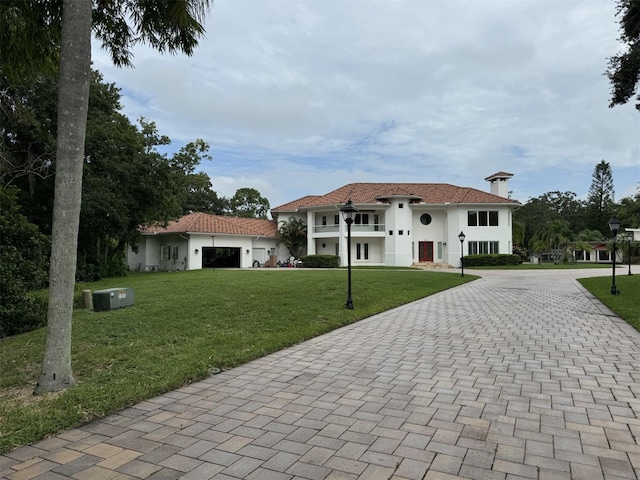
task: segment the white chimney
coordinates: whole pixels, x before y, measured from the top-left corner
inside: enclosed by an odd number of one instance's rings
[[[490,193],[504,198],[509,198],[509,194],[508,181],[514,175],[506,172],[498,172],[484,179],[490,182],[491,186]]]

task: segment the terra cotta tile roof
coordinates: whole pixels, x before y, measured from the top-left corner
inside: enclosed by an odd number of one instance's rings
[[[317,196],[307,196],[272,209],[272,212],[290,212],[305,208],[319,206],[343,204],[350,200],[356,204],[366,204],[387,203],[389,198],[395,196],[409,197],[411,201],[416,202],[440,205],[448,203],[455,204],[506,204],[519,205],[518,201],[506,198],[476,189],[467,187],[460,187],[449,184],[437,183],[351,183],[326,194]]]
[[[184,216],[177,220],[171,222],[165,227],[158,225],[149,226],[141,228],[141,233],[148,234],[189,233],[193,233],[241,235],[277,237],[277,223],[271,220],[214,215],[200,212],[196,212]]]

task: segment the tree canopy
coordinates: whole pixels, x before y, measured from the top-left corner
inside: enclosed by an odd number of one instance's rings
[[[610,107],[628,103],[636,95],[640,76],[640,2],[636,0],[617,0],[616,14],[620,27],[620,35],[619,39],[626,47],[624,51],[609,58],[609,65],[606,73],[611,83],[611,92]],[[640,94],[636,98],[636,109],[640,110]]]

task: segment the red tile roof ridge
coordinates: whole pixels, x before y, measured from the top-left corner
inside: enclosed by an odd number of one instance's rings
[[[271,212],[287,212],[296,211],[303,207],[308,207],[344,204],[349,200],[357,204],[376,204],[387,198],[395,196],[404,196],[408,198],[415,197],[421,202],[429,204],[447,204],[476,203],[483,204],[500,203],[521,204],[516,200],[506,198],[470,187],[461,187],[446,183],[382,183],[364,182],[347,184],[324,195],[310,196],[303,197],[287,204],[274,208]]]
[[[150,225],[141,227],[141,233],[146,234],[185,233],[208,233],[238,235],[250,235],[277,237],[277,225],[273,220],[244,217],[235,217],[211,214],[203,212],[194,212],[185,215],[176,220],[169,221],[166,226],[159,224]]]

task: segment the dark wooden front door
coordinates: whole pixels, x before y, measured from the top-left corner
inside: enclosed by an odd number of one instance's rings
[[[424,242],[419,242],[419,262],[434,262],[434,243],[430,241]]]

